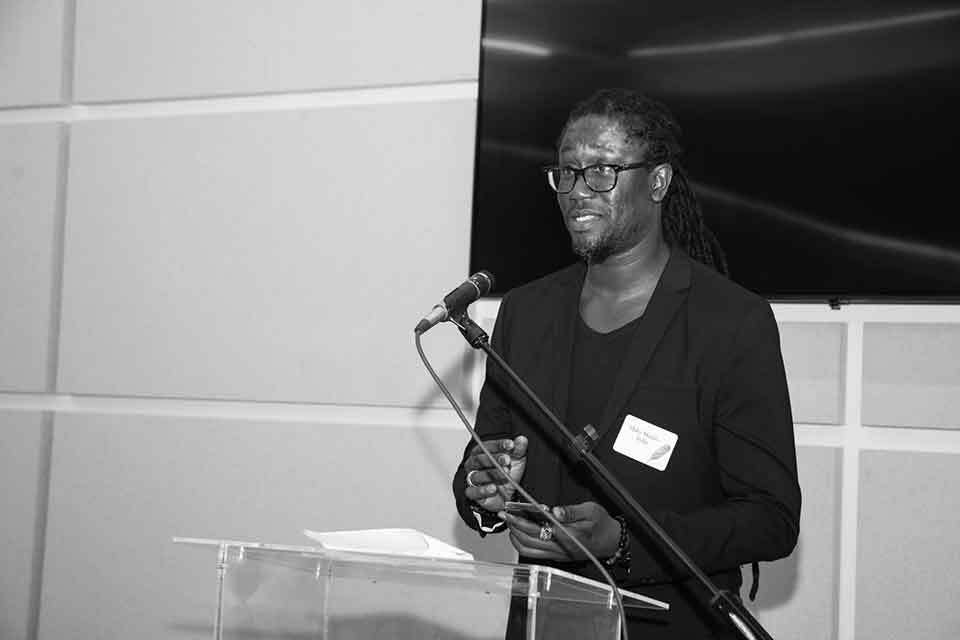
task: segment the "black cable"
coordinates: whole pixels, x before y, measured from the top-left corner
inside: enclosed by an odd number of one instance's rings
[[[493,463],[496,468],[525,499],[532,504],[541,504],[535,498],[518,484],[501,465],[493,454],[489,451],[448,389],[430,364],[422,349],[421,340],[421,333],[415,333],[415,342],[418,353],[427,370],[470,434],[472,438]],[[621,633],[622,640],[629,640],[625,610],[619,590],[611,575],[607,572],[600,561],[562,524],[554,517],[549,509],[543,512],[552,525],[565,534],[586,556],[593,563],[610,586],[617,606],[620,619]]]

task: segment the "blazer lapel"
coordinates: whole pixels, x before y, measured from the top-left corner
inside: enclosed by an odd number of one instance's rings
[[[604,409],[600,425],[594,425],[601,439],[614,427],[613,423],[635,387],[641,374],[649,362],[672,320],[686,298],[690,283],[690,267],[689,258],[678,249],[674,249],[645,312],[641,325],[636,332],[621,366]]]
[[[573,272],[573,277],[563,283],[562,289],[558,293],[558,304],[553,325],[553,332],[549,339],[552,344],[551,351],[553,355],[550,361],[552,366],[545,371],[552,389],[547,403],[561,421],[565,423],[566,419],[573,351],[574,336],[579,315],[579,298],[586,270],[585,265],[581,263],[581,267]],[[572,430],[577,428],[571,424],[567,426]]]

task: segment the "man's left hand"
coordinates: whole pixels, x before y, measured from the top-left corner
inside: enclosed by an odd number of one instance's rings
[[[620,522],[614,518],[600,505],[594,502],[586,502],[578,504],[553,507],[552,512],[559,522],[565,526],[593,555],[602,560],[611,556],[616,552],[620,535]],[[581,560],[587,558],[582,550],[559,529],[554,530],[552,540],[544,541],[540,537],[541,525],[525,518],[501,511],[500,516],[507,524],[510,530],[510,540],[521,556],[536,559],[567,561]]]

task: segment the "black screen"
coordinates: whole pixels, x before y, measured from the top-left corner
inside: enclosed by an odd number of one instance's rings
[[[544,182],[541,166],[555,162],[555,140],[572,106],[600,87],[630,87],[666,103],[681,123],[685,153],[681,161],[692,180],[706,220],[726,252],[734,281],[773,300],[899,301],[960,301],[960,226],[955,196],[960,179],[956,150],[960,135],[960,4],[902,2],[785,2],[768,0],[730,3],[702,0],[655,3],[626,0],[486,0],[484,12],[470,271],[488,269],[497,276],[497,294],[575,261],[553,192]]]

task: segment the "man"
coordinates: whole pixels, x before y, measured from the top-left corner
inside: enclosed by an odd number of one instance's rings
[[[492,337],[492,345],[573,432],[593,424],[599,439],[591,451],[720,588],[739,593],[741,565],[756,563],[786,557],[794,548],[798,535],[800,500],[791,414],[776,324],[768,303],[725,278],[726,262],[706,225],[680,163],[679,126],[664,105],[628,90],[602,90],[573,109],[559,139],[557,166],[546,170],[574,249],[583,261],[505,294]],[[705,591],[643,531],[633,531],[565,450],[563,439],[490,361],[477,415],[477,431],[514,479],[554,513],[593,555],[606,562],[619,585],[671,603],[666,625],[630,621],[630,631],[640,638],[727,638],[730,628],[709,610]],[[506,530],[522,562],[554,566],[598,580],[599,573],[561,532],[503,510],[515,492],[478,447],[469,442],[453,483],[459,512],[467,524],[484,534]]]

